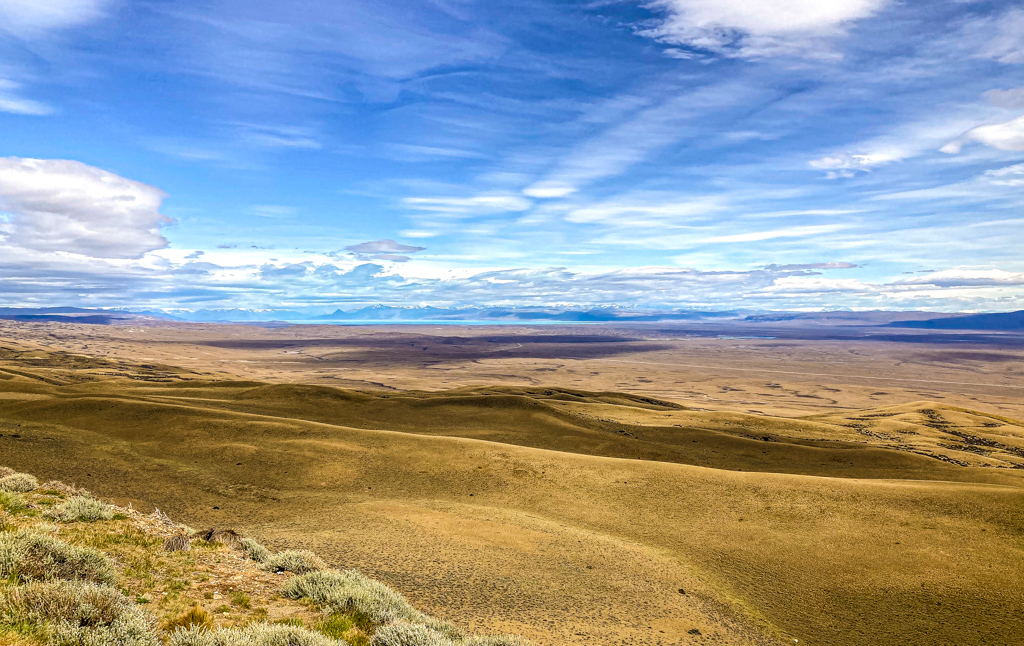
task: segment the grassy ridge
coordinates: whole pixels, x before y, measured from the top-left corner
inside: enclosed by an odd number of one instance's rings
[[[334,646],[528,646],[517,637],[468,635],[456,626],[417,611],[396,591],[353,570],[333,571],[312,552],[295,550],[273,553],[249,538],[231,542],[237,547],[204,540],[192,528],[174,523],[159,512],[149,515],[104,503],[83,491],[54,480],[42,485],[32,477],[0,466],[0,645],[12,646]],[[269,573],[297,573],[282,583]],[[210,536],[233,536],[232,532],[210,530]]]

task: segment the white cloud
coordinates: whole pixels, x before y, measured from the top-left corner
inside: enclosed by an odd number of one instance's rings
[[[931,285],[939,287],[952,287],[1001,286],[1024,285],[1024,273],[1014,272],[998,269],[981,269],[956,268],[932,272],[927,274],[899,280],[893,284],[900,285]]]
[[[429,238],[438,236],[439,232],[429,230],[417,229],[411,229],[409,230],[404,230],[400,231],[400,234],[405,237],[412,238]]]
[[[9,221],[2,226],[6,244],[31,250],[46,252],[61,251],[103,258],[137,258],[150,251],[166,247],[168,243],[161,233],[160,226],[173,221],[158,212],[165,194],[158,189],[76,161],[13,158],[0,158],[0,209],[10,214]]]
[[[968,37],[972,37],[980,43],[976,56],[991,59],[1004,64],[1015,64],[1024,63],[1024,10],[1017,8],[1006,11],[1000,15],[977,20],[968,25],[966,29]]]
[[[808,162],[811,168],[828,171],[825,178],[851,177],[859,172],[867,172],[882,166],[933,152],[941,146],[978,122],[978,106],[972,106],[950,114],[942,114],[898,126],[886,133],[851,146],[846,150],[832,153]]]
[[[539,182],[530,186],[523,190],[523,194],[536,198],[557,198],[564,197],[576,192],[577,189],[569,185],[555,182]]]
[[[0,79],[0,112],[29,115],[44,115],[49,114],[53,111],[49,106],[33,100],[23,98],[18,95],[17,91],[21,85],[5,79]]]
[[[355,257],[360,260],[385,260],[403,262],[410,260],[407,254],[416,253],[425,249],[425,247],[401,244],[389,239],[383,239],[344,247],[346,251],[352,252]]]
[[[703,243],[719,243],[752,242],[772,239],[809,236],[832,233],[846,228],[850,225],[840,224],[830,224],[828,225],[814,225],[794,227],[764,231],[719,236],[705,239]]]
[[[967,131],[955,140],[943,146],[940,150],[945,153],[954,154],[959,153],[963,146],[970,142],[978,142],[1000,150],[1013,151],[1024,151],[1024,114],[1022,116],[1007,122],[978,126]]]
[[[762,291],[770,293],[800,294],[819,293],[852,292],[859,293],[876,291],[878,288],[857,279],[836,279],[817,276],[787,276],[775,279],[774,283]]]
[[[102,15],[106,0],[1,0],[0,5],[0,29],[25,39],[37,37],[48,31],[74,27],[89,23]]]
[[[670,14],[660,25],[641,33],[665,42],[744,57],[759,57],[783,54],[822,55],[828,51],[822,44],[823,39],[842,35],[848,25],[854,21],[872,16],[887,4],[886,0],[656,0],[652,5]]]
[[[448,214],[468,214],[524,211],[532,207],[532,202],[520,196],[503,194],[487,194],[468,197],[407,197],[402,200],[407,207],[417,210]]]
[[[986,171],[983,177],[989,180],[992,184],[1000,186],[1017,187],[1019,186],[1024,187],[1024,164],[1018,164],[1007,167]]]
[[[249,208],[249,212],[257,216],[267,218],[283,218],[292,217],[298,213],[298,209],[296,207],[284,205],[255,205]]]
[[[711,197],[689,201],[668,201],[652,200],[647,202],[613,201],[587,206],[570,211],[566,216],[565,220],[576,223],[595,223],[599,222],[617,226],[633,227],[638,226],[661,226],[700,216],[705,216],[725,209],[724,199]]]

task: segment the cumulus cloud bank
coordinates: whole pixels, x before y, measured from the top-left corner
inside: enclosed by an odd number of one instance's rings
[[[158,189],[76,161],[11,158],[0,159],[0,210],[9,214],[1,229],[6,245],[41,252],[66,252],[99,258],[138,258],[148,252],[167,247],[168,242],[161,232],[161,226],[173,221],[159,212],[165,194]]]

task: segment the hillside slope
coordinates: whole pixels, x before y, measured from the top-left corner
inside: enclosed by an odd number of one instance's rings
[[[541,644],[596,643],[618,644],[701,643],[749,644],[799,642],[830,645],[1003,644],[1024,630],[1024,592],[1018,582],[1024,567],[1024,470],[1009,467],[1015,452],[985,445],[991,456],[937,446],[954,430],[1016,446],[1021,423],[922,403],[901,409],[792,420],[686,410],[664,403],[601,393],[491,390],[389,395],[230,382],[162,386],[109,381],[57,387],[13,377],[0,404],[0,448],[17,468],[85,484],[98,493],[141,508],[155,506],[196,526],[230,526],[265,538],[269,546],[310,547],[333,563],[357,568],[401,590],[428,612],[461,620],[469,630],[523,634]],[[1000,463],[987,468],[957,464],[886,445],[882,425],[925,451],[954,451]],[[657,420],[686,418],[690,426],[668,426]],[[693,466],[704,454],[720,468]],[[753,460],[763,460],[759,472],[747,471]],[[672,460],[654,457],[655,446]]]

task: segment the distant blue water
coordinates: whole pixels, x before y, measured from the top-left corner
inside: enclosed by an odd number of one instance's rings
[[[616,323],[612,321],[562,321],[540,320],[533,321],[523,320],[392,320],[285,320],[286,323],[308,325],[333,325],[356,326],[379,325],[423,325],[480,326],[489,325],[502,326],[521,325],[528,326],[551,325],[598,325],[606,323]]]

